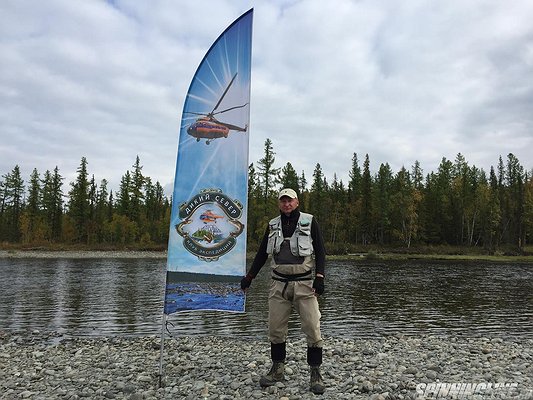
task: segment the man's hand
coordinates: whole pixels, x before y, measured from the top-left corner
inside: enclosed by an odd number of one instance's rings
[[[241,283],[241,289],[244,291],[251,285],[253,278],[250,274],[248,274],[242,278]]]
[[[325,289],[324,280],[324,276],[320,275],[317,275],[314,280],[313,284],[313,288],[315,292],[316,296],[317,294],[318,296],[323,294]]]

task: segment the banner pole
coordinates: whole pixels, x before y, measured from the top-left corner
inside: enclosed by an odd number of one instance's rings
[[[159,388],[163,388],[163,362],[164,350],[165,330],[167,314],[164,312],[163,314],[161,332],[160,351],[159,372]]]

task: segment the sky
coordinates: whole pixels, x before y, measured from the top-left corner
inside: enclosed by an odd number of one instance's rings
[[[25,182],[34,168],[41,174],[56,167],[65,179],[64,190],[74,179],[82,157],[88,160],[88,170],[98,183],[105,178],[113,190],[139,155],[144,175],[161,184],[170,195],[174,176],[181,114],[188,86],[202,58],[219,35],[243,13],[254,7],[249,163],[256,163],[263,156],[266,138],[272,140],[277,168],[289,163],[310,182],[317,163],[330,183],[335,175],[347,185],[353,154],[357,154],[361,166],[368,153],[371,171],[376,174],[381,163],[388,163],[395,173],[403,166],[409,170],[418,160],[425,175],[435,171],[443,158],[453,161],[460,152],[469,164],[488,171],[511,152],[528,171],[533,165],[533,1],[461,0],[440,1],[404,0],[307,0],[241,1],[237,0],[189,1],[160,0],[142,1],[2,0],[0,4],[0,177],[19,165]]]

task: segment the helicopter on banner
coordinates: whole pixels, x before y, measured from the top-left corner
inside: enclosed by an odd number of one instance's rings
[[[205,224],[214,222],[215,224],[217,221],[217,219],[221,219],[224,217],[223,216],[215,214],[212,210],[206,210],[205,212],[200,215],[200,220]]]
[[[224,113],[236,109],[245,107],[248,103],[239,106],[235,106],[221,111],[216,111],[237,76],[237,73],[235,73],[222,95],[211,112],[204,114],[206,113],[186,112],[190,114],[198,115],[202,116],[199,118],[187,128],[187,132],[190,136],[195,137],[198,143],[202,139],[206,139],[206,144],[209,145],[211,141],[222,137],[227,138],[231,130],[243,132],[247,132],[247,125],[243,128],[227,123],[222,122],[216,119],[215,115]]]

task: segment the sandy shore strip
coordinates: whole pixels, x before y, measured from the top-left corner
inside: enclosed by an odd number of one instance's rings
[[[196,399],[360,399],[381,400],[404,399],[533,399],[533,338],[517,339],[420,336],[408,337],[400,335],[377,339],[353,339],[325,338],[325,352],[322,370],[327,389],[324,395],[316,396],[309,392],[309,371],[306,363],[305,342],[299,339],[288,342],[286,380],[266,389],[259,388],[258,379],[270,368],[269,347],[266,342],[223,337],[186,337],[168,338],[165,342],[163,387],[159,387],[160,340],[157,336],[143,337],[70,338],[40,332],[14,333],[0,331],[0,398],[5,399]]]
[[[144,258],[149,259],[166,259],[167,255],[167,251],[107,251],[79,250],[54,251],[40,250],[0,250],[0,258],[10,258],[57,259],[104,259],[119,258],[140,259]]]

